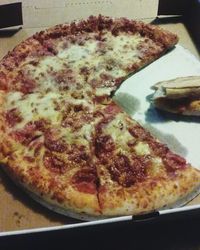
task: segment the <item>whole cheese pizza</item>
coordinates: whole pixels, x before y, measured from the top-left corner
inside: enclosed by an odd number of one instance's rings
[[[100,16],[96,17],[92,16],[87,19],[57,26],[37,33],[20,44],[5,56],[0,63],[0,158],[1,166],[13,180],[34,198],[46,206],[60,213],[80,219],[94,219],[125,215],[132,215],[150,212],[170,205],[185,197],[196,189],[200,183],[200,172],[189,164],[180,156],[170,151],[168,147],[155,138],[138,123],[127,114],[112,100],[112,96],[123,81],[130,75],[158,58],[173,47],[178,41],[177,36],[156,26],[122,18],[113,18]]]

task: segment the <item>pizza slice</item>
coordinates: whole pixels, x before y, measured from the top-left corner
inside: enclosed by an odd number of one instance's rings
[[[66,117],[66,110],[60,110],[60,116],[47,116],[38,105],[39,116],[25,120],[26,112],[21,113],[21,120],[16,120],[16,124],[10,123],[10,119],[6,119],[5,131],[6,137],[2,138],[1,148],[3,167],[6,172],[35,199],[44,205],[60,213],[73,217],[86,220],[131,214],[138,214],[152,211],[174,202],[186,196],[198,187],[200,179],[200,172],[193,168],[181,157],[173,153],[164,145],[159,142],[126,114],[111,100],[107,105],[96,105],[94,110],[90,112],[90,123],[85,123],[85,114],[80,111],[73,115],[73,120],[71,124],[71,109]],[[30,106],[26,104],[26,109],[30,111]],[[16,101],[17,105],[25,100]],[[49,98],[46,105],[51,105]],[[71,99],[71,106],[76,106]],[[64,96],[60,101],[63,105]],[[38,104],[42,101],[38,98]]]
[[[79,21],[68,24],[58,25],[45,31],[42,31],[32,36],[37,40],[48,50],[58,58],[70,67],[76,77],[82,79],[82,82],[87,82],[92,88],[96,96],[110,96],[119,86],[128,75],[134,73],[140,69],[158,58],[168,50],[174,47],[178,40],[177,36],[156,26],[151,25],[136,21],[125,19],[127,18],[112,18],[99,15],[99,17],[91,16],[86,20]]]
[[[125,78],[130,74],[134,73],[159,57],[176,44],[178,40],[177,36],[156,26],[151,25],[138,22],[124,18],[113,18],[100,16],[96,17],[92,16],[85,20],[74,22],[70,24],[59,25],[44,31],[38,33],[24,41],[11,52],[2,59],[0,70],[0,89],[11,91],[19,91],[25,94],[37,91],[49,91],[47,90],[58,91],[63,90],[68,91],[72,88],[74,91],[87,88],[90,94],[94,93],[94,100],[100,102],[110,96],[120,85]]]
[[[1,117],[3,120],[1,123],[1,159],[2,167],[12,179],[36,200],[42,204],[60,213],[81,219],[84,213],[85,218],[100,214],[97,192],[98,179],[90,148],[90,137],[93,129],[91,124],[98,118],[98,114],[93,111],[93,107],[83,100],[74,99],[67,94],[63,93],[48,92],[47,94],[39,93],[33,93],[25,96],[15,92],[6,97],[2,95]],[[10,107],[12,102],[12,110]]]
[[[99,183],[98,196],[102,214],[109,216],[136,214],[144,213],[156,210],[167,206],[174,205],[178,201],[185,198],[199,187],[200,181],[200,172],[187,163],[184,158],[174,153],[164,144],[160,142],[155,138],[138,123],[132,119],[113,103],[112,103],[104,110],[104,114],[107,114],[96,126],[94,137],[94,148],[97,161],[96,165],[99,179]]]
[[[200,76],[190,76],[188,77],[181,77],[167,81],[160,82],[153,86],[153,89],[155,89],[155,92],[153,98],[154,105],[159,109],[161,109],[169,112],[174,113],[185,115],[189,115],[198,116],[200,115]]]

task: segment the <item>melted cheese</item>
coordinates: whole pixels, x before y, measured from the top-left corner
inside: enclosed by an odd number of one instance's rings
[[[124,114],[121,113],[117,115],[114,120],[113,120],[108,124],[104,130],[105,133],[109,135],[111,135],[112,138],[118,145],[127,144],[127,142],[133,138],[129,132],[128,131],[126,127],[126,125],[124,121]]]
[[[122,33],[115,37],[110,33],[105,34],[105,43],[104,41],[105,50],[102,54],[101,49],[98,48],[98,40],[87,40],[83,46],[75,44],[62,50],[58,53],[58,57],[65,60],[73,69],[78,72],[81,67],[88,67],[90,70],[90,78],[93,79],[93,78],[98,79],[102,73],[106,72],[110,75],[115,78],[124,76],[127,74],[125,70],[122,69],[122,65],[125,68],[139,61],[139,51],[137,47],[142,40],[145,40],[139,34],[135,34],[135,36],[128,36]]]
[[[139,44],[144,38],[142,38],[139,34],[135,34],[135,36],[128,36],[125,34],[121,34],[115,37],[113,37],[110,33],[110,35],[108,38],[109,42],[108,45],[110,49],[107,53],[110,57],[113,57],[122,62],[126,65],[131,61],[133,64],[137,59],[138,61],[138,55],[139,53],[137,47]]]
[[[53,72],[57,72],[63,69],[63,64],[64,62],[60,60],[56,57],[48,56],[45,57],[40,59],[39,63],[35,66],[31,64],[25,65],[25,66],[24,70],[29,74],[35,79],[41,80],[39,79],[45,76],[44,75],[44,74],[48,74],[49,77],[49,73]]]
[[[21,93],[17,92],[10,92],[7,96],[7,101],[6,108],[7,110],[11,109],[16,108],[19,110],[20,114],[23,118],[21,122],[15,125],[15,129],[23,128],[25,124],[31,121],[38,120],[42,118],[50,120],[52,124],[58,123],[60,115],[60,112],[55,110],[54,100],[55,100],[59,99],[61,95],[58,93],[54,92],[50,92],[45,95],[41,95],[40,93],[36,93],[30,94],[24,97],[23,97]]]
[[[46,72],[50,70],[50,67],[52,67],[54,72],[61,70],[63,67],[63,61],[59,60],[57,57],[53,56],[48,56],[44,57],[41,61],[40,59],[39,65],[36,68],[35,74],[36,73],[38,75],[42,72]]]
[[[110,87],[107,87],[103,88],[97,88],[96,91],[96,95],[99,96],[106,95],[110,95],[111,92],[113,88],[112,87],[108,88]]]
[[[26,124],[30,122],[38,120],[43,119],[49,120],[51,124],[51,127],[55,127],[59,134],[59,138],[61,138],[68,144],[84,145],[88,149],[92,137],[91,136],[92,132],[94,129],[93,123],[91,122],[88,124],[86,123],[81,127],[74,132],[73,127],[61,127],[62,117],[62,109],[66,109],[65,105],[78,105],[82,104],[83,106],[87,106],[91,110],[94,108],[85,100],[78,100],[70,98],[67,94],[54,92],[49,92],[44,95],[40,93],[35,93],[23,96],[21,92],[10,92],[7,96],[6,110],[9,110],[15,108],[19,111],[22,118],[21,122],[16,123],[12,130],[23,129]],[[61,106],[61,109],[55,110],[55,101],[62,104],[63,101],[66,101],[66,104]]]
[[[88,143],[90,143],[92,139],[92,133],[94,129],[93,124],[89,123],[91,124],[86,124],[78,131],[77,132],[77,141],[82,144],[84,145],[88,145]]]
[[[141,156],[150,154],[150,149],[148,144],[143,142],[138,142],[136,146],[134,148],[136,152],[137,155]]]
[[[61,50],[58,54],[58,56],[59,58],[67,60],[69,62],[74,63],[79,60],[89,59],[87,58],[92,55],[93,55],[96,49],[97,43],[98,42],[94,40],[90,40],[86,42],[85,42],[83,46],[76,44],[72,45],[65,50]]]
[[[163,176],[165,172],[164,169],[162,161],[162,159],[158,157],[155,157],[151,159],[151,163],[150,167],[147,168],[147,171],[149,175],[154,176],[161,175],[161,172],[163,172]]]
[[[66,70],[66,65],[71,71],[76,83],[70,84],[69,83],[68,90],[74,92],[78,83],[84,84],[84,89],[88,85],[85,81],[84,76],[80,74],[80,69],[86,67],[89,69],[88,83],[94,79],[99,80],[102,82],[101,75],[107,73],[112,79],[123,77],[127,75],[126,68],[140,60],[138,56],[139,54],[137,47],[144,38],[137,34],[133,36],[128,36],[122,33],[115,37],[110,33],[105,33],[105,40],[103,43],[103,54],[99,45],[99,41],[94,39],[90,39],[85,42],[84,45],[72,44],[68,47],[61,49],[60,47],[57,56],[44,56],[40,58],[40,60],[36,66],[29,64],[25,65],[23,69],[27,75],[31,76],[31,78],[36,79],[40,89],[55,91],[59,88],[66,85],[66,82],[61,83],[56,82],[55,75],[60,72],[62,75],[62,70]],[[109,95],[113,89],[113,87],[107,88],[103,88],[97,89],[96,94],[99,95]],[[67,79],[63,81],[67,81]]]
[[[39,63],[35,66],[30,64],[24,66],[23,70],[24,70],[26,75],[33,79],[36,79],[37,83],[40,85],[40,89],[46,89],[55,90],[57,89],[55,81],[52,74],[53,74],[62,70],[63,69],[64,69],[63,61],[59,60],[57,57],[47,56],[45,57],[40,59]]]

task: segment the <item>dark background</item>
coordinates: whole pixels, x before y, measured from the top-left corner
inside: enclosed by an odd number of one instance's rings
[[[182,21],[188,30],[192,39],[193,39],[194,43],[196,46],[200,54],[200,0],[159,0],[158,16],[169,16],[173,15],[177,16],[181,16],[182,20]]]

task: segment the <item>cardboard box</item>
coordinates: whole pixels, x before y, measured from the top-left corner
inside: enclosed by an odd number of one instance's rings
[[[104,15],[116,16],[118,17],[123,16],[135,19],[140,19],[146,22],[152,22],[162,27],[175,33],[179,36],[180,40],[179,44],[188,49],[194,55],[199,58],[199,52],[191,36],[188,26],[184,23],[185,19],[181,16],[176,16],[184,13],[185,4],[180,9],[172,3],[170,13],[177,15],[170,17],[166,16],[157,18],[157,14],[168,14],[169,10],[165,12],[165,5],[166,1],[150,0],[137,0],[133,1],[129,0],[122,1],[118,0],[103,0],[97,1],[89,0],[85,1],[71,0],[48,1],[44,0],[22,0],[23,24],[22,29],[11,30],[11,32],[0,31],[0,59],[9,51],[13,49],[20,42],[36,32],[59,23],[69,22],[75,19],[84,18],[92,14],[97,15],[100,13]],[[45,208],[38,204],[17,188],[13,184],[1,170],[0,172],[0,192],[1,198],[0,213],[0,236],[33,232],[63,229],[90,225],[129,220],[138,220],[153,217],[160,217],[157,215],[175,214],[182,212],[191,212],[200,208],[200,196],[193,200],[188,206],[176,209],[159,211],[149,215],[132,217],[133,216],[126,216],[91,222],[82,222],[55,213]],[[2,0],[0,4],[9,4],[15,1]],[[19,26],[21,18],[15,24]],[[174,14],[172,10],[174,5]]]

